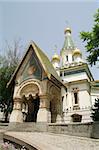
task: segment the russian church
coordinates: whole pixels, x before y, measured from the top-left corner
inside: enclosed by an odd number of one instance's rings
[[[60,56],[55,53],[50,62],[49,58],[45,54],[39,47],[37,44],[32,41],[29,45],[26,52],[11,78],[7,86],[14,85],[13,104],[13,108],[12,112],[10,116],[10,122],[36,122],[57,123],[66,123],[79,122],[83,123],[88,122],[92,122],[91,113],[91,109],[95,102],[95,98],[99,97],[99,80],[95,81],[89,68],[87,63],[83,60],[81,51],[77,47],[76,48],[72,39],[71,30],[70,28],[66,28],[64,32],[65,36],[64,44],[60,51]]]

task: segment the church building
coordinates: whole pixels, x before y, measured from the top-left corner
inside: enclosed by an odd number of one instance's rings
[[[99,97],[99,81],[95,81],[91,73],[87,63],[82,59],[82,54],[80,50],[74,45],[71,34],[71,28],[66,28],[64,32],[65,36],[64,44],[60,52],[60,56],[55,53],[51,61],[48,58],[40,48],[33,42],[30,43],[28,48],[23,58],[20,63],[16,69],[9,82],[7,85],[14,84],[13,105],[13,109],[10,118],[10,122],[38,122],[55,123],[55,122],[59,123],[86,122],[92,122],[91,113],[91,109],[95,101],[95,98]]]

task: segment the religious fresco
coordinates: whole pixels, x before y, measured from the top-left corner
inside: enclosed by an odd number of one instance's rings
[[[28,79],[32,78],[35,79],[39,79],[40,80],[42,76],[42,70],[40,65],[34,53],[32,52],[31,56],[30,57],[24,66],[24,67],[21,74],[21,81],[19,82],[21,82]]]

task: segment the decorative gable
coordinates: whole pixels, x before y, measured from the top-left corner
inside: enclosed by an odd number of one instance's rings
[[[16,82],[19,84],[24,81],[28,79],[37,79],[41,80],[42,78],[42,68],[40,64],[39,60],[36,55],[32,48],[30,48],[30,50],[26,57],[25,58],[17,74],[16,78]]]
[[[7,84],[7,87],[10,86],[15,83],[15,84],[19,84],[25,80],[33,78],[31,79],[37,79],[41,80],[50,79],[53,77],[57,80],[60,85],[63,85],[60,78],[57,73],[53,66],[46,55],[45,56],[44,52],[33,42],[32,41],[24,56],[20,63],[13,74],[10,80]]]

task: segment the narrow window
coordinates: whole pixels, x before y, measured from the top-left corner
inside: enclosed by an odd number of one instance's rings
[[[67,88],[65,88],[66,92],[67,94]]]
[[[67,100],[67,96],[68,94],[66,92],[66,107],[68,105]]]
[[[68,56],[66,54],[66,61],[68,61]]]
[[[62,72],[60,72],[60,76],[62,76]]]
[[[74,57],[72,55],[72,61],[74,61]]]
[[[64,74],[65,77],[67,75],[65,71]]]
[[[74,103],[77,104],[78,104],[78,93],[76,92],[74,92]]]
[[[64,99],[64,96],[62,96],[62,103]]]

